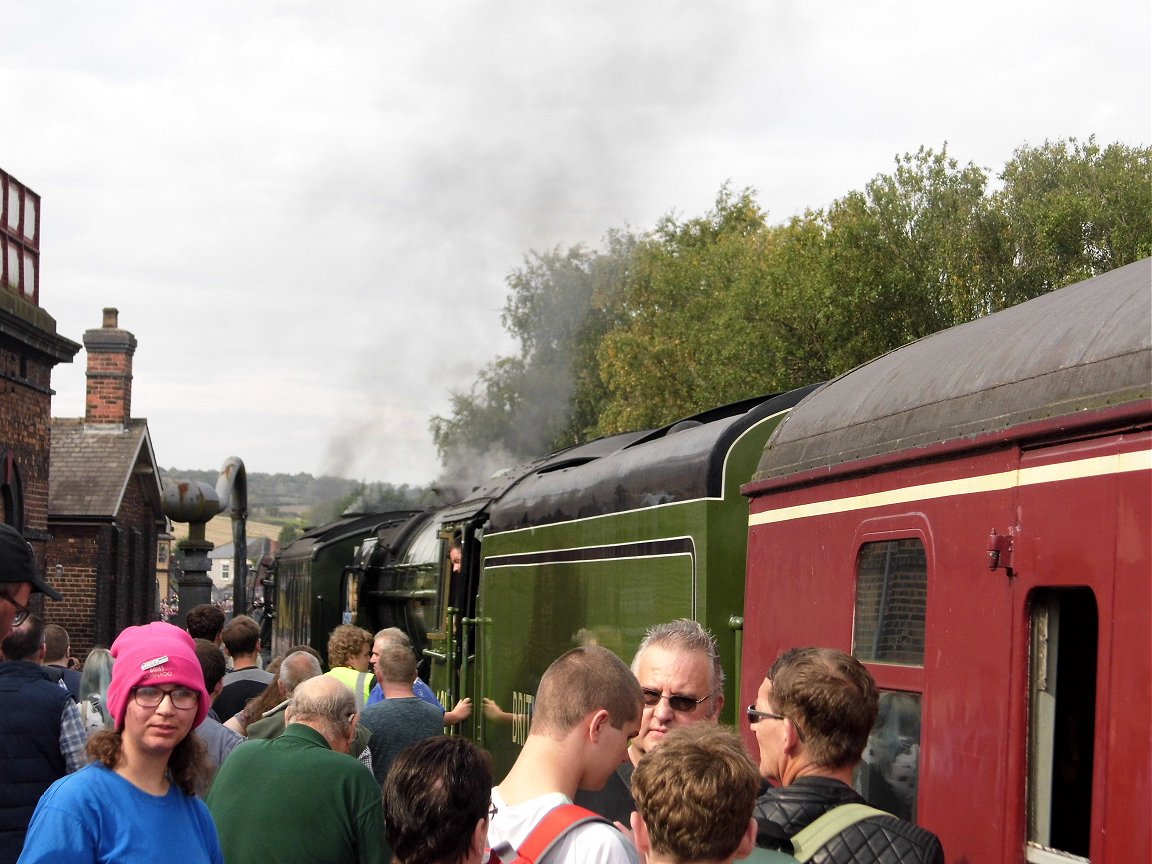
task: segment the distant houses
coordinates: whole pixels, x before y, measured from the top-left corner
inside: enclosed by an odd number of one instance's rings
[[[213,584],[212,595],[215,602],[227,603],[232,599],[235,576],[235,543],[226,543],[218,546],[208,554],[211,565],[209,575]],[[248,584],[249,603],[245,604],[245,608],[250,605],[252,596],[261,596],[261,588],[258,575],[261,561],[270,562],[277,550],[278,544],[273,540],[263,537],[249,537],[246,542],[247,552],[245,557],[248,567]]]

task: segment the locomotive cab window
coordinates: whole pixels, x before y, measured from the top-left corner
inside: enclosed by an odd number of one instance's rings
[[[853,654],[863,662],[887,663],[923,666],[926,604],[927,596],[927,564],[924,544],[918,537],[863,543],[857,556]]]
[[[1025,857],[1030,862],[1087,861],[1090,846],[1098,628],[1097,608],[1093,592],[1086,587],[1036,592],[1031,603],[1029,762],[1028,775],[1028,844]]]

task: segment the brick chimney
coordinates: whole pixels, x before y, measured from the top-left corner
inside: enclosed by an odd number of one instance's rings
[[[87,385],[85,423],[125,425],[131,415],[132,360],[137,344],[134,335],[118,327],[118,309],[106,307],[103,311],[103,324],[101,328],[85,331],[83,343],[87,353]]]

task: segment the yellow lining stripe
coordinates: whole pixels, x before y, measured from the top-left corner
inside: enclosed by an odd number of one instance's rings
[[[933,499],[1003,490],[1019,486],[1036,485],[1111,474],[1152,470],[1152,450],[1101,456],[955,480],[932,483],[775,509],[753,514],[749,518],[749,527],[798,519]]]

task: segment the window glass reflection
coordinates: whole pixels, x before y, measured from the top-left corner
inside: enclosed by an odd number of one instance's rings
[[[914,693],[881,691],[877,720],[856,775],[854,786],[871,805],[910,821],[915,821],[920,751],[921,695]]]

